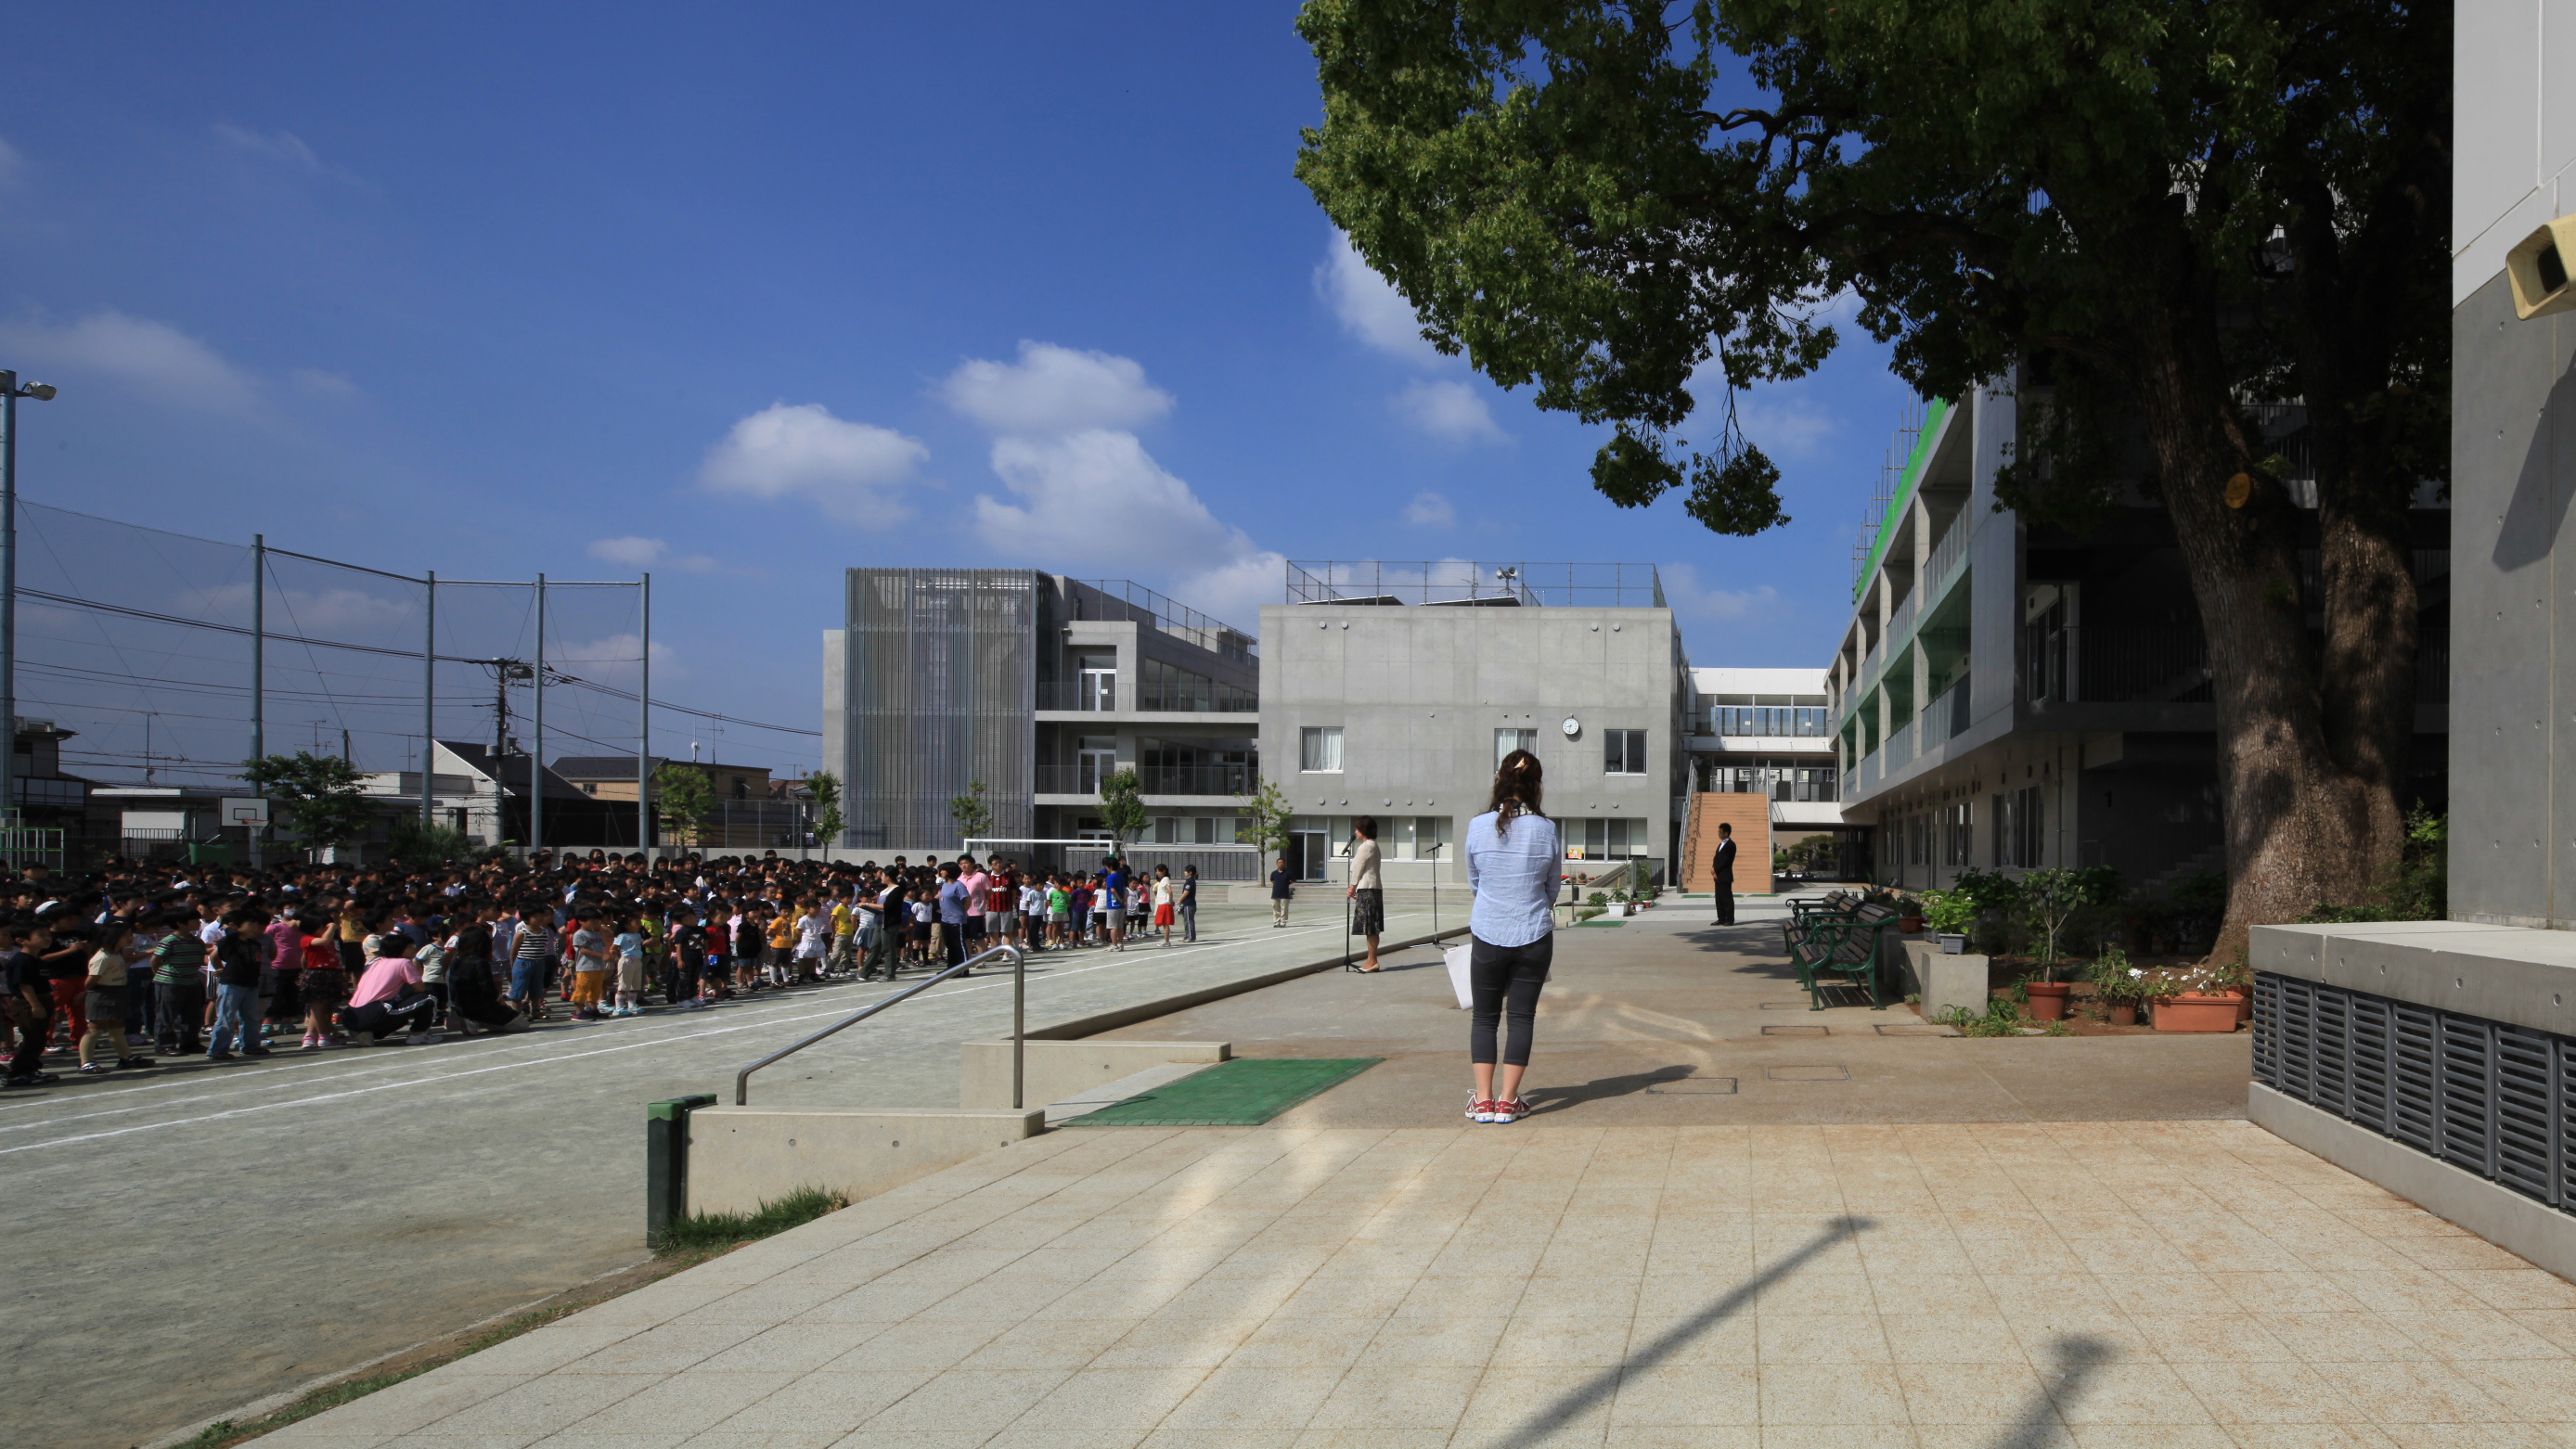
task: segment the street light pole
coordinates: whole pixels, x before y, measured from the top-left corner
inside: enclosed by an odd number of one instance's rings
[[[0,748],[0,809],[15,808],[18,799],[13,778],[17,719],[15,694],[16,508],[15,453],[18,399],[51,400],[57,390],[49,384],[31,383],[22,388],[16,371],[0,369],[0,721],[9,733],[5,748]]]

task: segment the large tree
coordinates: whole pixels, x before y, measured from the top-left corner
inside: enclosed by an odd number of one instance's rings
[[[1837,341],[1818,310],[1847,289],[1905,380],[1929,397],[1999,382],[2019,388],[2023,429],[1999,496],[2033,513],[2077,519],[2135,487],[2168,509],[2209,640],[2232,897],[2220,954],[2242,951],[2247,926],[2367,896],[2403,841],[2400,794],[2413,717],[2418,605],[2407,524],[2415,485],[2442,472],[2447,432],[2447,217],[2451,9],[2402,0],[1700,0],[1308,0],[1298,26],[1318,57],[1326,122],[1305,134],[1297,173],[1363,256],[1413,303],[1427,337],[1505,386],[1533,385],[1538,404],[1614,428],[1593,465],[1594,486],[1623,507],[1684,487],[1690,513],[1718,533],[1750,534],[1782,522],[1774,468],[1732,428],[1733,389],[1811,371]],[[2310,538],[2256,406],[2305,403],[2321,587],[2305,598],[2297,552]],[[1690,383],[1711,359],[1728,401],[1705,408]]]

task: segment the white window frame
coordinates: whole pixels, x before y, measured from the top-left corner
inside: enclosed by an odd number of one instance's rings
[[[1344,751],[1343,728],[1339,726],[1308,726],[1300,728],[1300,773],[1344,773]]]
[[[1645,766],[1647,729],[1605,730],[1605,775],[1640,776],[1649,773]],[[1620,743],[1622,769],[1609,769],[1607,758],[1607,745],[1614,738]]]

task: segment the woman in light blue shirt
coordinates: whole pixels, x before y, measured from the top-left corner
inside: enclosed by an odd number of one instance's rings
[[[1465,1115],[1475,1122],[1507,1124],[1529,1114],[1517,1091],[1529,1059],[1537,998],[1549,975],[1553,943],[1552,903],[1561,873],[1562,849],[1557,826],[1542,814],[1542,768],[1536,756],[1517,749],[1506,756],[1497,770],[1488,811],[1472,818],[1461,842],[1474,901],[1471,913],[1471,1057],[1474,1085]],[[1496,1088],[1497,1025],[1507,1018],[1509,1033],[1500,1053],[1501,1082]]]

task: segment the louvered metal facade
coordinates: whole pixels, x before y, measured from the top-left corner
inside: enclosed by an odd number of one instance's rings
[[[2576,1039],[2265,971],[2254,978],[2253,1075],[2266,1086],[2563,1211],[2576,1212],[2569,1176],[2576,1167]]]
[[[1027,837],[1033,820],[1034,718],[1040,573],[1013,569],[854,568],[847,571],[847,625],[842,637],[841,750],[848,824],[843,843],[855,847],[948,847],[960,837],[949,805],[973,780],[985,783],[994,819],[986,834]]]

